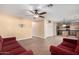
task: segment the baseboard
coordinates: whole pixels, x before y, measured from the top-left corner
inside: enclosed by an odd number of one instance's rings
[[[37,36],[32,36],[32,39],[34,37],[44,39],[43,37]]]
[[[16,39],[17,41],[24,40],[32,38],[33,37],[27,37],[29,38],[24,38]]]
[[[30,39],[34,37],[43,39],[45,38],[37,36],[34,36],[26,38],[15,39],[18,41],[23,40]]]
[[[46,39],[52,37],[56,37],[58,35],[54,35],[50,36],[44,38]]]

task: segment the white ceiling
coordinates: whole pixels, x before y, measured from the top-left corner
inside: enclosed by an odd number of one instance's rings
[[[47,5],[43,4],[28,4],[30,5],[26,4],[1,4],[0,7],[0,11],[7,12],[9,14],[20,17],[26,17],[27,19],[27,17],[31,19],[33,17],[31,16],[25,16],[30,14],[29,13],[25,11],[27,10],[31,9],[29,10],[34,9],[42,9],[39,11],[46,11],[47,13],[47,15],[44,15],[47,17],[44,19],[52,20],[58,22],[63,21],[65,18],[65,21],[69,22],[70,21],[79,21],[79,4],[54,4],[53,7],[49,8],[45,7]]]

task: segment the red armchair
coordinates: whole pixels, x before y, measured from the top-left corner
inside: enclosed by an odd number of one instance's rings
[[[78,40],[76,40],[64,38],[62,43],[56,47],[56,46],[51,45],[50,48],[51,55],[79,55],[79,44]]]
[[[1,50],[0,53],[2,55],[32,55],[34,53],[30,50],[26,50],[16,41],[16,37],[11,37],[7,38],[0,38],[0,44],[2,45],[2,49],[0,45]],[[1,43],[1,41],[2,41],[2,42]]]
[[[0,35],[0,53],[2,50],[2,46],[3,40]]]

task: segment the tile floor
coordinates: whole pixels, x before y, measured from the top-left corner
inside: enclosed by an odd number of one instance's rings
[[[45,39],[40,38],[36,37],[30,38],[32,39],[27,39],[19,41],[18,41],[24,48],[29,50],[29,49],[33,51],[34,55],[50,55],[50,50],[49,49],[50,45],[55,45],[56,46],[60,44],[63,40],[62,41],[63,37],[59,36],[53,36],[55,37],[51,36],[53,37],[49,37]],[[70,36],[70,38],[71,38],[71,37]]]

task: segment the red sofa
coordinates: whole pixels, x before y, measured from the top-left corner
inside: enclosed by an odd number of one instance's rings
[[[24,49],[16,40],[16,37],[3,38],[2,39],[0,35],[0,55],[33,55],[33,53],[30,49],[29,51]]]
[[[50,48],[51,55],[79,55],[79,41],[77,40],[70,39],[64,38],[62,43],[56,47],[56,46],[51,45]]]

